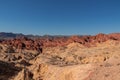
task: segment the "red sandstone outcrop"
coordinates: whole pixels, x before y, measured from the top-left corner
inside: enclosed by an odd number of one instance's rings
[[[40,52],[42,52],[42,47],[41,49],[42,44],[38,42],[31,39],[25,38],[27,37],[21,37],[23,38],[19,38],[7,40],[4,40],[0,43],[12,46],[16,48],[17,49],[23,49],[32,50],[36,50]]]
[[[8,40],[4,40],[0,41],[0,43],[12,46],[18,49],[23,49],[32,50],[36,50],[42,52],[42,47],[52,47],[61,46],[65,46],[73,42],[76,42],[88,47],[89,47],[96,44],[97,43],[106,42],[104,41],[111,40],[120,40],[120,34],[118,33],[114,33],[106,35],[108,34],[104,34],[100,33],[101,34],[98,34],[94,36],[88,36],[90,35],[86,36],[88,35],[82,36],[78,36],[76,35],[68,37],[55,37],[47,38],[49,37],[45,38],[40,38],[36,39],[32,40],[34,39],[29,39],[25,37],[22,37]]]

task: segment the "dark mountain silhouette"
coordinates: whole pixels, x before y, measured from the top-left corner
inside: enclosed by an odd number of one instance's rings
[[[0,39],[4,39],[15,38],[21,36],[26,36],[24,34],[18,33],[10,33],[4,32],[0,32]]]
[[[56,38],[67,37],[69,36],[63,35],[45,35],[41,36],[39,35],[35,35],[29,34],[31,35],[26,35],[21,33],[17,33],[7,32],[0,32],[0,39],[7,39],[19,37],[25,37],[33,39],[36,38]]]

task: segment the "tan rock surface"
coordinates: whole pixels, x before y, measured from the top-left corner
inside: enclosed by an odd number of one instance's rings
[[[40,39],[33,40],[25,38],[1,41],[0,46],[0,62],[1,60],[0,67],[0,71],[1,69],[0,75],[0,79],[3,80],[119,80],[120,78],[120,43],[119,34],[108,34],[110,35],[103,34],[99,34],[95,36],[73,36],[68,38],[64,38]],[[9,74],[13,72],[13,76]],[[39,49],[43,49],[40,52]]]

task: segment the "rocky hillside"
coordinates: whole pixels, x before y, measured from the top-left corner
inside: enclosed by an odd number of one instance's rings
[[[107,34],[100,34],[93,36],[79,36],[59,37],[52,37],[36,38],[32,39],[27,37],[19,37],[8,39],[1,39],[0,44],[0,80],[119,80],[120,78],[119,74],[120,75],[119,71],[120,65],[119,61],[120,59],[120,53],[119,55],[120,49],[120,34],[118,33]]]
[[[100,33],[102,34],[98,34],[94,36],[86,36],[88,35],[84,36],[75,36],[77,35],[73,36],[65,36],[67,37],[63,36],[59,37],[58,36],[54,36],[44,37],[46,36],[37,38],[32,38],[32,39],[28,37],[22,36],[9,39],[1,39],[0,42],[1,44],[5,44],[16,48],[19,49],[27,49],[31,50],[29,49],[33,50],[37,49],[41,47],[52,47],[61,46],[65,46],[73,42],[75,42],[83,45],[87,47],[97,46],[96,45],[96,43],[101,43],[109,40],[120,41],[120,33],[114,33],[110,34],[106,35],[108,34],[104,34]]]

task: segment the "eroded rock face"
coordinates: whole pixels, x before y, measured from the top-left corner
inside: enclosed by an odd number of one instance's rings
[[[39,65],[34,65],[34,68],[31,68],[33,72],[33,79],[38,80],[84,80],[84,78],[88,76],[92,71],[93,66],[92,68],[92,66],[88,64],[89,65],[81,65],[67,66],[62,67],[50,65],[45,64],[41,64]]]
[[[7,40],[4,40],[0,43],[14,47],[17,49],[22,50],[22,49],[33,50],[37,50],[38,52],[42,52],[42,47],[41,49],[42,45],[39,41],[35,41],[31,39],[25,38],[27,37],[21,37],[23,38],[19,38]]]
[[[27,37],[22,37],[14,39],[0,41],[0,43],[10,45],[16,47],[17,49],[21,49],[34,50],[42,51],[42,47],[52,47],[61,46],[65,46],[73,42],[77,42],[85,46],[89,46],[88,47],[94,44],[104,42],[108,40],[120,40],[120,34],[108,34],[108,35],[100,33],[101,34],[98,34],[94,36],[86,36],[88,35],[84,36],[78,36],[76,35],[68,37],[60,37],[44,38],[34,39],[34,40],[26,38]]]
[[[112,77],[107,78],[109,75],[113,76],[114,74],[108,74],[109,68],[111,68],[111,73],[112,73],[118,70],[117,74],[119,74],[119,67],[120,63],[119,64],[120,53],[119,55],[120,49],[120,34],[108,34],[110,35],[102,34],[97,34],[99,35],[91,36],[79,36],[61,37],[43,38],[33,39],[29,39],[25,37],[18,38],[6,40],[1,40],[0,43],[0,59],[2,63],[0,61],[0,71],[2,71],[3,75],[1,74],[0,75],[0,79],[7,80],[11,79],[12,80],[24,80],[22,79],[29,80],[78,80],[98,80],[102,77],[110,80]],[[103,72],[106,68],[108,70],[102,74],[101,70]],[[113,69],[115,65],[118,69]],[[114,76],[113,80],[117,80]],[[14,74],[13,75],[9,74],[10,72]],[[6,69],[7,70],[4,74],[5,69]],[[39,54],[42,52],[44,54]],[[117,63],[115,64],[113,66],[113,63]],[[118,80],[120,79],[118,75]],[[114,62],[111,61],[115,60],[114,61]],[[1,75],[3,76],[2,78]]]
[[[119,38],[120,36],[120,34],[108,34],[108,35],[100,33],[101,34],[98,34],[94,36],[86,36],[88,35],[84,36],[78,36],[76,35],[68,37],[63,37],[57,38],[53,37],[52,39],[46,38],[48,39],[39,39],[40,42],[43,43],[43,46],[48,47],[63,46],[65,46],[73,42],[77,42],[85,46],[90,47],[91,45],[95,45],[97,43],[101,43],[106,41],[109,40],[120,40]]]
[[[0,80],[8,80],[14,76],[18,74],[18,72],[22,70],[22,68],[18,67],[17,68],[14,64],[1,61],[0,62]]]

